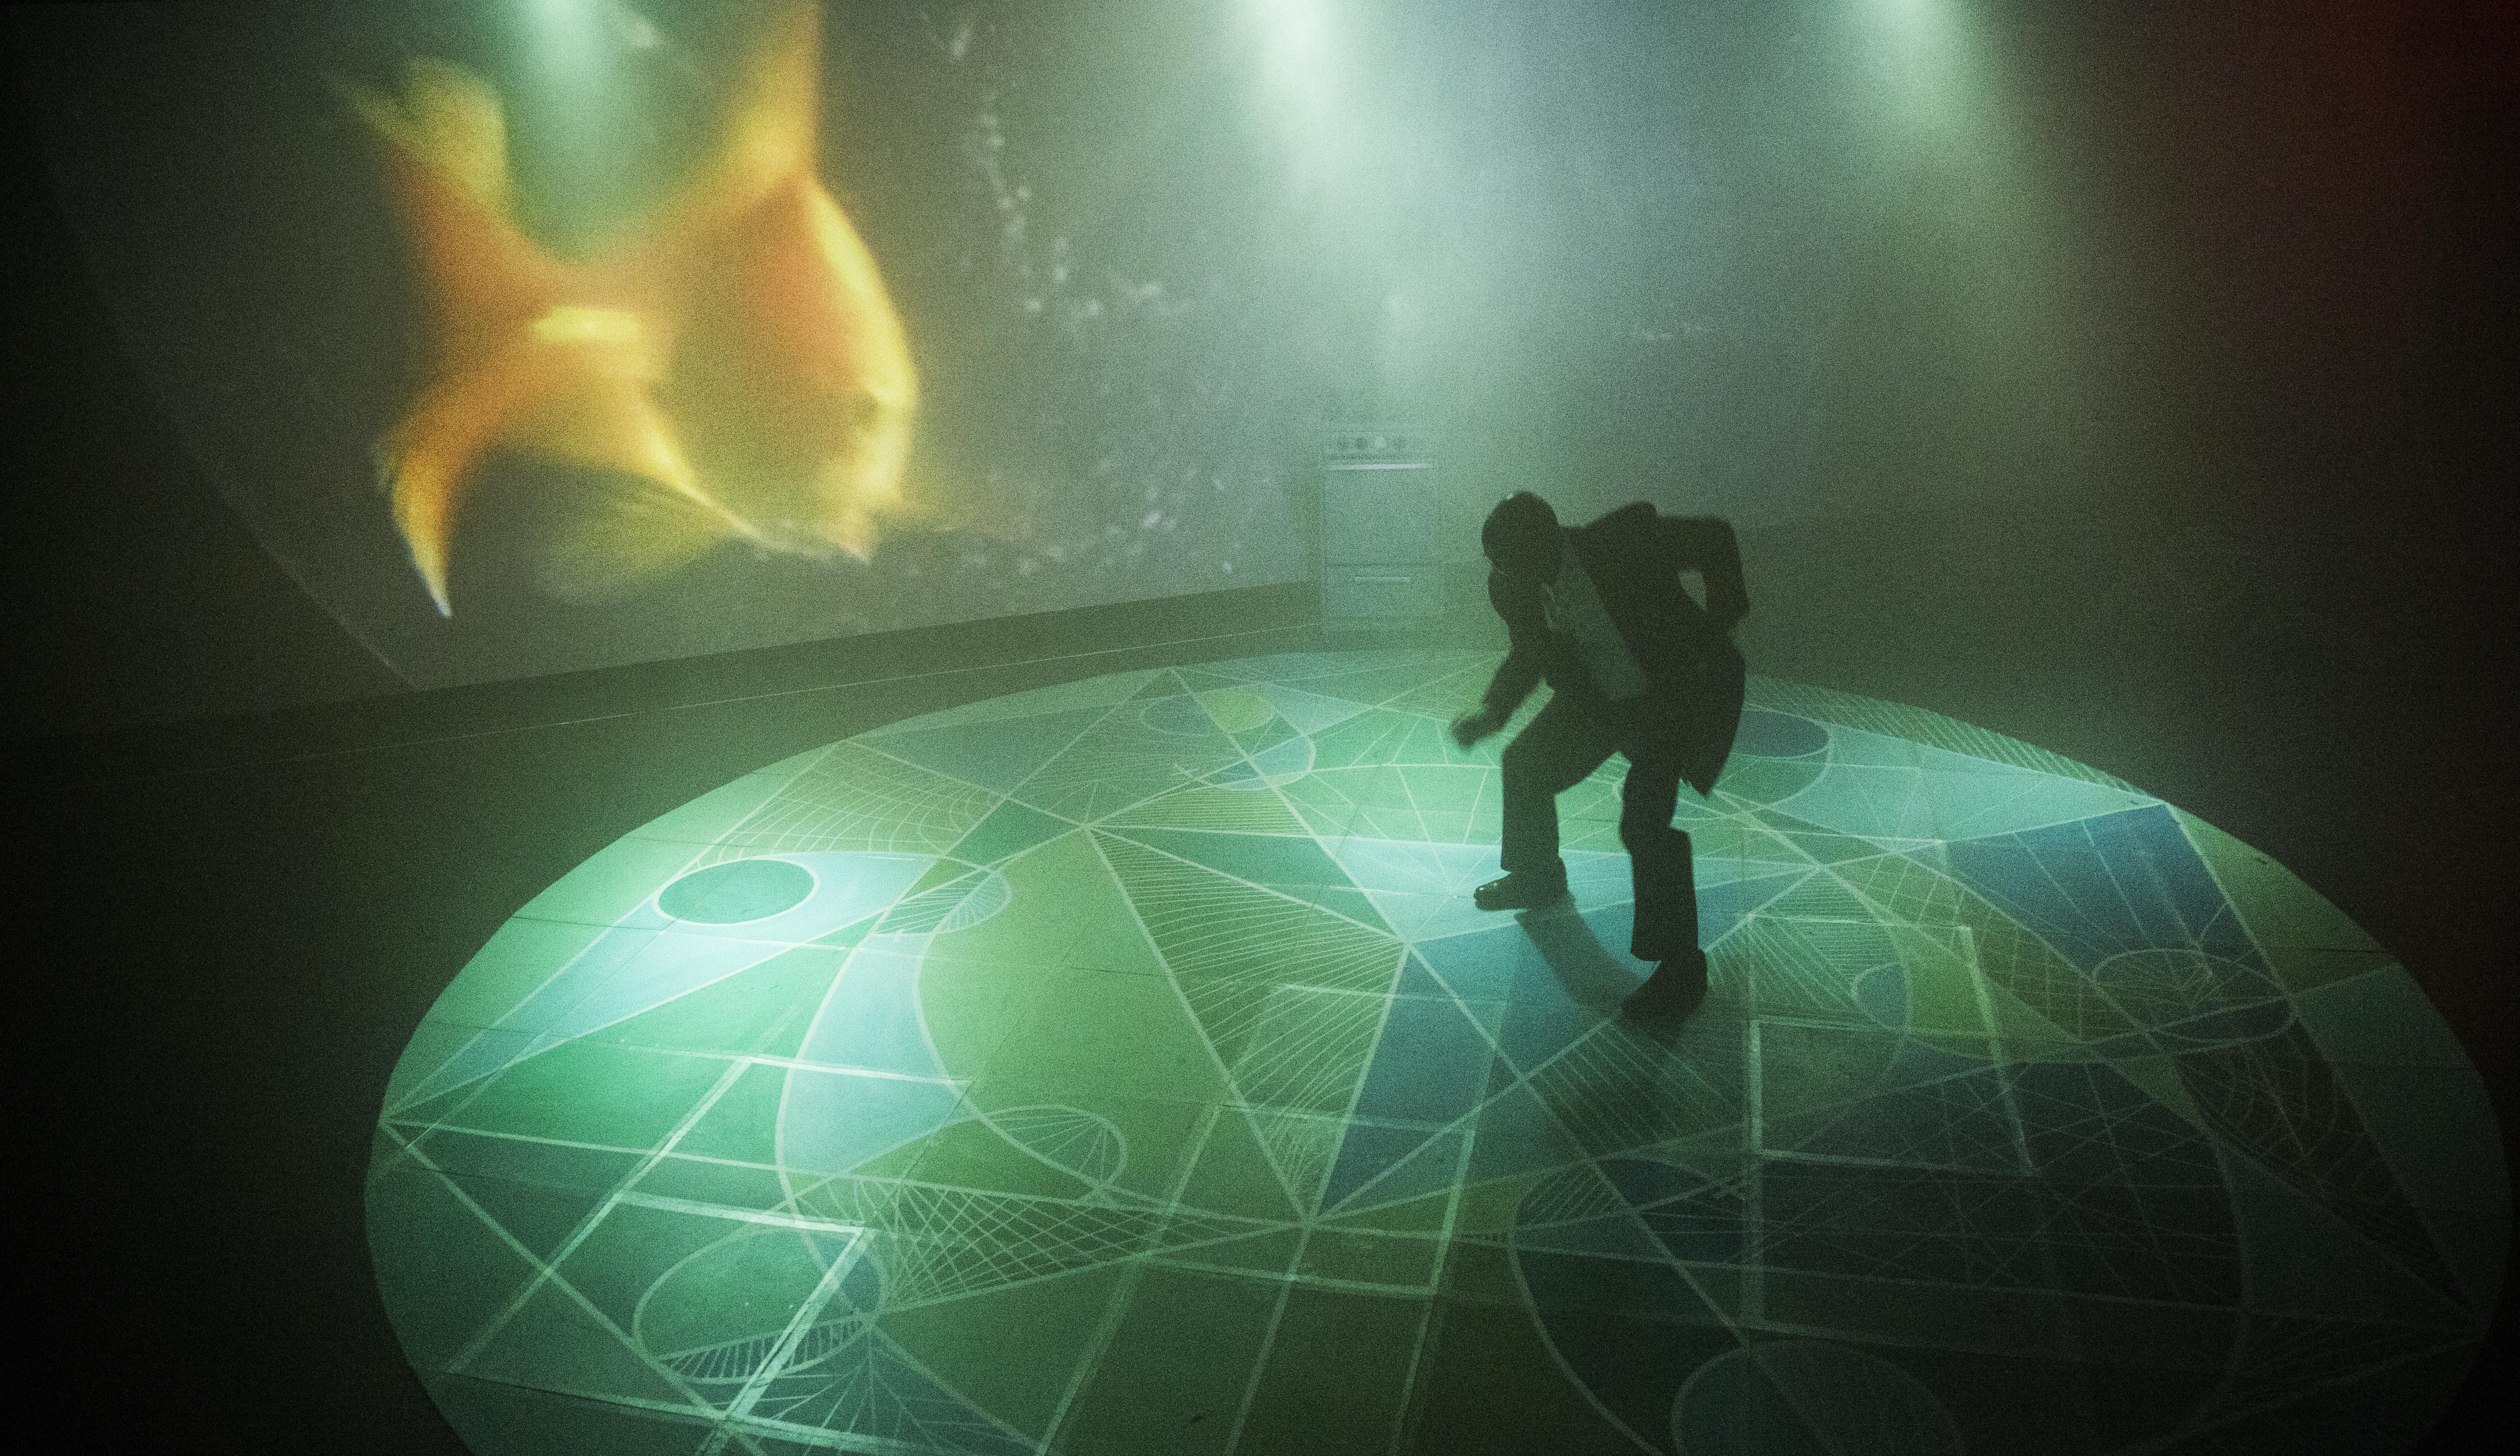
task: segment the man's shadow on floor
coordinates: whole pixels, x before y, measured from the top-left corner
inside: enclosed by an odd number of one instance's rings
[[[1634,1032],[1669,1046],[1705,998],[1703,986],[1681,988],[1678,994],[1661,994],[1674,988],[1653,985],[1636,976],[1629,961],[1610,952],[1569,901],[1518,912],[1515,918],[1571,1002],[1605,1018],[1617,1018]]]
[[[1571,906],[1561,903],[1516,916],[1568,1001],[1581,1013],[1599,1018],[1584,1038],[1590,1050],[1576,1059],[1572,1073],[1551,1077],[1543,1098],[1576,1144],[1590,1157],[1629,1157],[1649,1148],[1737,1129],[1743,1111],[1740,1024],[1734,1017],[1701,1011],[1702,983],[1688,996],[1639,1003],[1636,993],[1642,983],[1630,961],[1608,950]]]

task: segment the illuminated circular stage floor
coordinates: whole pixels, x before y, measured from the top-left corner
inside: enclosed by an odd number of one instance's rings
[[[1685,795],[1714,990],[1678,1027],[1625,1020],[1628,867],[1615,840],[1617,762],[1562,798],[1573,904],[1521,918],[1476,912],[1466,890],[1496,871],[1496,745],[1460,751],[1441,729],[1483,686],[1490,656],[1418,652],[1287,657],[1113,675],[925,715],[773,765],[658,819],[577,867],[517,915],[452,982],[400,1060],[380,1122],[367,1206],[381,1290],[411,1361],[476,1452],[1468,1452],[1905,1453],[2403,1450],[2465,1370],[2500,1284],[2509,1204],[2491,1110],[2456,1042],[2391,958],[2289,873],[2176,808],[2056,755],[1917,709],[1755,677],[1738,748],[1711,804]]]

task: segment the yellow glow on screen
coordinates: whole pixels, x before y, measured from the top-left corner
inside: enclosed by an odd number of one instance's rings
[[[447,574],[467,499],[485,461],[503,451],[601,469],[642,483],[641,491],[576,505],[565,529],[541,547],[543,583],[566,597],[603,597],[628,589],[731,538],[808,556],[872,554],[882,519],[909,512],[902,485],[919,387],[903,329],[870,250],[815,173],[820,59],[818,7],[793,5],[767,30],[719,149],[677,198],[626,236],[582,260],[554,257],[515,223],[501,100],[469,72],[438,63],[414,66],[399,98],[353,90],[352,102],[371,129],[427,297],[432,341],[423,386],[379,451],[395,520],[433,602],[449,613]]]

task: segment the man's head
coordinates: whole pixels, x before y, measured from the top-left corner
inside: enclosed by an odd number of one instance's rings
[[[1490,513],[1482,528],[1482,549],[1496,570],[1510,576],[1544,579],[1553,578],[1558,571],[1563,548],[1559,524],[1552,509],[1543,498],[1524,490],[1507,496]]]

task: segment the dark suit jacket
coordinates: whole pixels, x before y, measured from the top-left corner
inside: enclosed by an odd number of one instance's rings
[[[1720,517],[1661,517],[1648,502],[1635,502],[1565,533],[1647,683],[1643,696],[1614,705],[1603,698],[1571,641],[1549,627],[1540,583],[1492,572],[1489,585],[1490,601],[1508,627],[1512,646],[1485,695],[1486,706],[1499,715],[1510,713],[1542,680],[1578,707],[1675,754],[1683,776],[1702,793],[1709,791],[1730,748],[1741,707],[1742,660],[1728,633],[1749,610],[1734,535]],[[1701,609],[1677,579],[1687,569],[1703,572],[1707,601]]]

